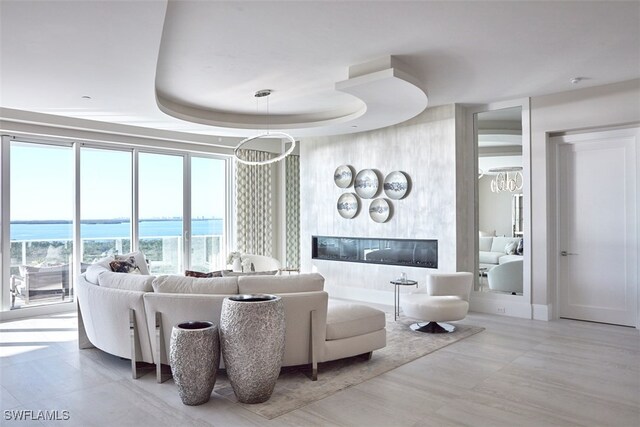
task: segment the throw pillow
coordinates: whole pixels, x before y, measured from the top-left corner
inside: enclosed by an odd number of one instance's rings
[[[214,271],[206,273],[197,271],[185,270],[185,277],[206,278],[218,277],[222,277],[222,271]]]
[[[140,274],[140,269],[137,265],[134,257],[130,257],[129,259],[116,259],[110,262],[109,265],[112,271],[118,273],[125,273]]]
[[[98,284],[98,276],[102,273],[106,271],[111,271],[109,263],[115,259],[112,257],[106,257],[97,261],[89,266],[86,271],[85,277],[87,281],[94,284]]]
[[[508,255],[512,255],[516,253],[517,245],[518,247],[518,242],[509,242],[505,247],[505,253]]]
[[[139,251],[121,255],[117,255],[113,258],[116,260],[124,260],[132,263],[131,259],[133,258],[133,263],[138,269],[140,274],[144,275],[148,275],[150,274],[146,259],[143,253]]]

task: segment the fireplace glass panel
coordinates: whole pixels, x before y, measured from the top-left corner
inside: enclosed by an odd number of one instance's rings
[[[336,261],[396,265],[429,268],[437,268],[438,262],[438,247],[437,240],[384,239],[317,236],[312,236],[312,258]]]

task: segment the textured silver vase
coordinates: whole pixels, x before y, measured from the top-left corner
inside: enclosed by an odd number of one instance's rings
[[[245,403],[260,403],[269,399],[272,393],[281,368],[284,353],[285,325],[284,303],[280,297],[272,295],[259,294],[255,295],[241,295],[225,298],[221,311],[220,330],[221,347],[228,378],[239,401]]]
[[[173,327],[170,342],[170,351],[169,358],[174,381],[178,388],[180,398],[185,405],[200,405],[209,401],[215,382],[220,359],[220,347],[218,327],[211,322],[203,321],[181,323]]]

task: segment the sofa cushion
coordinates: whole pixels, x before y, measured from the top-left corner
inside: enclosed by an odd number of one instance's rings
[[[243,294],[272,293],[290,293],[303,292],[322,291],[324,288],[324,277],[317,273],[305,274],[283,276],[258,276],[254,275],[238,277],[238,293]]]
[[[385,328],[386,324],[385,313],[379,310],[365,305],[340,303],[335,305],[330,305],[327,311],[326,340],[335,340],[349,338],[366,334]]]
[[[479,251],[487,251],[487,252],[491,251],[492,241],[493,241],[493,237],[480,237],[479,240]]]
[[[519,255],[504,255],[499,258],[499,264],[504,264],[510,262],[517,261],[521,261],[523,260],[523,256]]]
[[[134,291],[150,292],[154,290],[152,284],[155,276],[135,274],[119,273],[109,271],[105,271],[98,275],[98,284],[103,287],[110,288]]]
[[[154,292],[159,293],[207,294],[229,295],[238,293],[238,283],[237,278],[233,277],[225,278],[221,277],[205,278],[188,277],[173,275],[162,275],[154,279],[152,284]]]
[[[87,281],[93,284],[98,284],[98,278],[100,274],[106,271],[112,272],[110,268],[109,263],[114,260],[114,257],[106,257],[99,260],[92,264],[86,269],[86,273],[85,277]]]
[[[506,237],[494,237],[491,248],[491,252],[501,252],[506,255],[506,248],[509,243],[516,242],[516,248],[520,238]]]
[[[496,266],[499,262],[499,258],[505,256],[505,252],[490,252],[482,251],[480,252],[479,253],[479,262],[482,264],[496,264]]]

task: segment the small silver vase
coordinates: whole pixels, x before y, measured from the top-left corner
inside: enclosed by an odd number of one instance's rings
[[[218,327],[209,321],[194,321],[181,323],[173,327],[170,342],[170,350],[169,359],[175,384],[177,385],[180,398],[185,405],[200,405],[209,401],[215,382],[220,360],[220,347]]]
[[[284,303],[280,297],[274,295],[257,294],[253,295],[239,295],[225,298],[221,311],[220,334],[222,353],[228,378],[239,401],[243,403],[260,403],[269,399],[272,393],[279,375],[284,353],[285,325]]]

